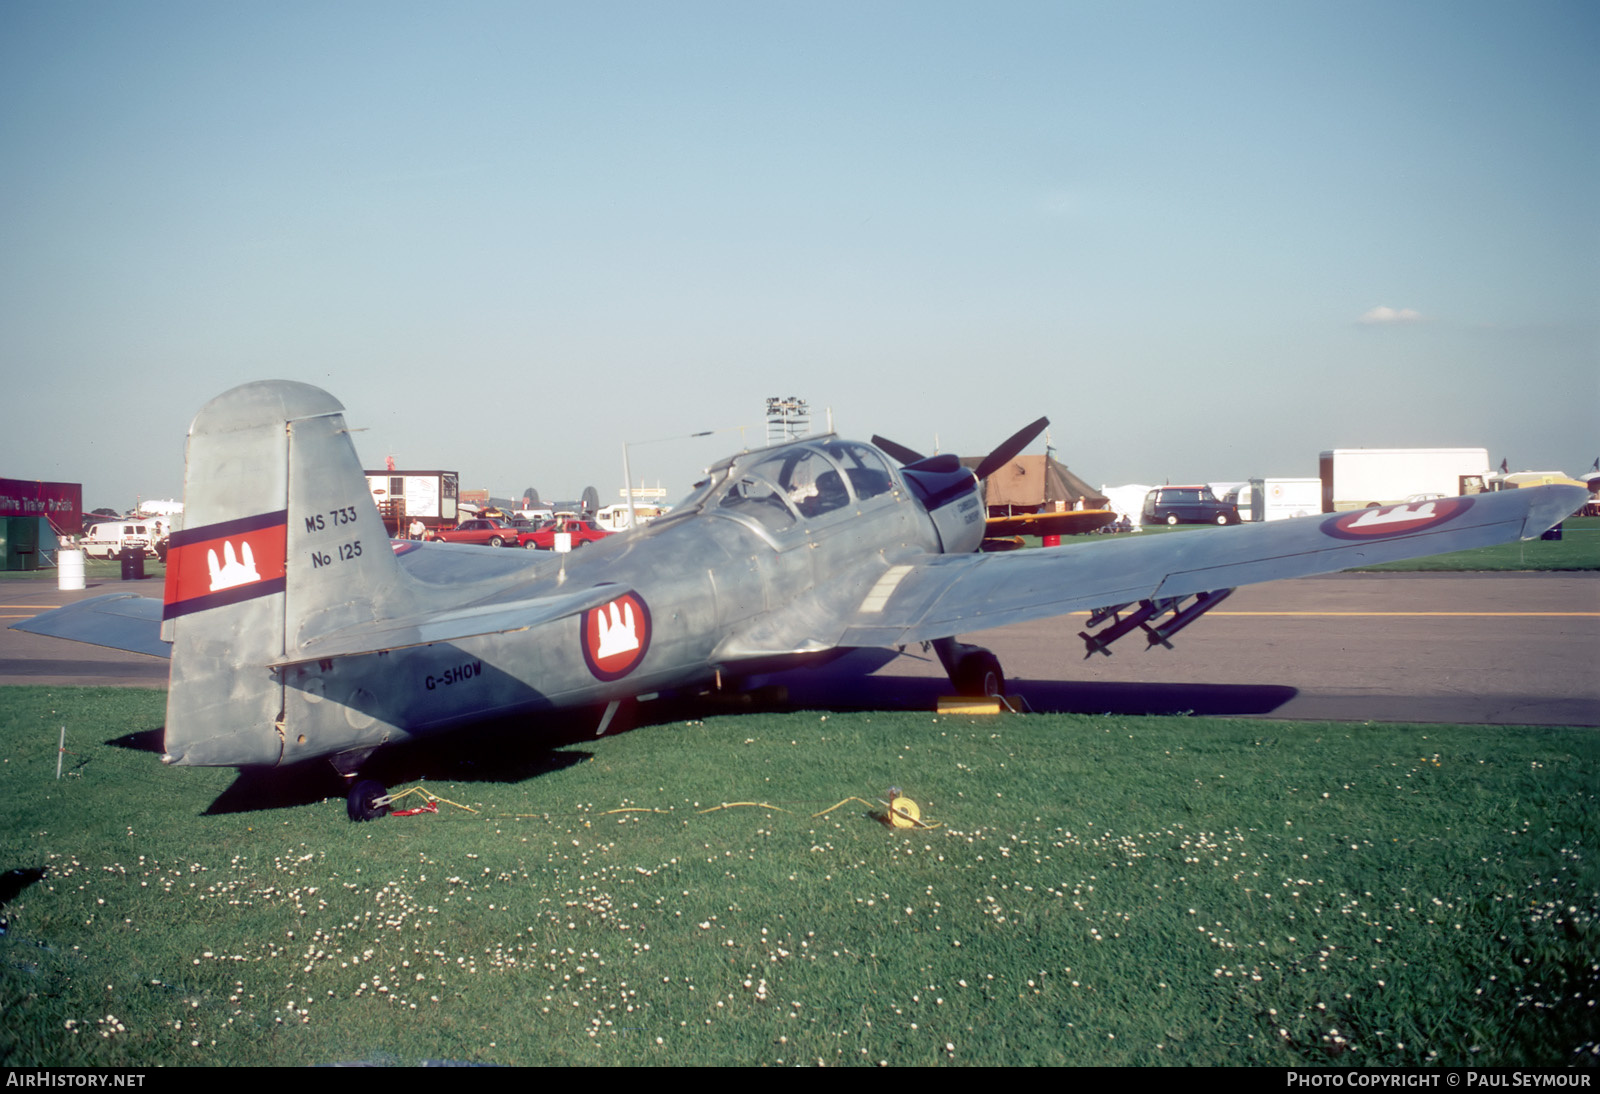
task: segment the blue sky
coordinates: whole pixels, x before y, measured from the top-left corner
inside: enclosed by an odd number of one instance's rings
[[[236,383],[278,376],[323,385],[346,405],[364,463],[460,469],[464,486],[561,498],[620,487],[622,444],[745,424],[755,444],[767,395],[801,395],[846,434],[979,455],[1038,414],[1050,414],[1056,454],[1093,484],[1315,475],[1319,449],[1361,446],[1484,445],[1515,468],[1585,470],[1600,453],[1600,10],[1590,2],[1090,3],[126,3],[10,1],[0,12],[0,349],[9,391],[0,476],[84,482],[87,506],[180,493],[184,431],[199,406]],[[682,494],[701,467],[737,447],[737,433],[635,447],[634,473]]]

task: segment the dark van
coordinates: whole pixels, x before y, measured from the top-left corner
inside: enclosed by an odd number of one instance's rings
[[[1184,486],[1163,486],[1152,490],[1146,495],[1142,513],[1142,524],[1164,523],[1174,525],[1181,523],[1236,524],[1241,520],[1236,505],[1218,499],[1207,485],[1188,485]]]

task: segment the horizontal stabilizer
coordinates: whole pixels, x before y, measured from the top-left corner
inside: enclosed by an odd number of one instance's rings
[[[370,622],[344,628],[304,640],[298,648],[271,663],[272,667],[283,667],[329,659],[363,655],[522,630],[572,616],[607,603],[632,590],[624,585],[605,584],[568,593]]]
[[[12,629],[164,658],[171,657],[171,645],[160,638],[162,603],[159,599],[124,593],[114,593],[82,600],[12,625]]]

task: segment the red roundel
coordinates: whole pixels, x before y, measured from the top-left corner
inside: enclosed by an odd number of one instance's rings
[[[1323,531],[1330,536],[1351,540],[1379,539],[1407,535],[1441,525],[1455,519],[1472,506],[1471,497],[1452,497],[1360,510],[1341,514],[1324,521]]]
[[[649,647],[651,632],[650,612],[641,597],[628,592],[600,607],[585,612],[582,617],[581,638],[585,661],[594,676],[605,681],[612,681],[627,675],[642,661]]]

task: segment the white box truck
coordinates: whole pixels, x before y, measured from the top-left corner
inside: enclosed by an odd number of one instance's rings
[[[1326,450],[1320,454],[1321,512],[1335,512],[1395,504],[1424,497],[1453,496],[1483,492],[1490,472],[1487,448],[1363,448]]]

